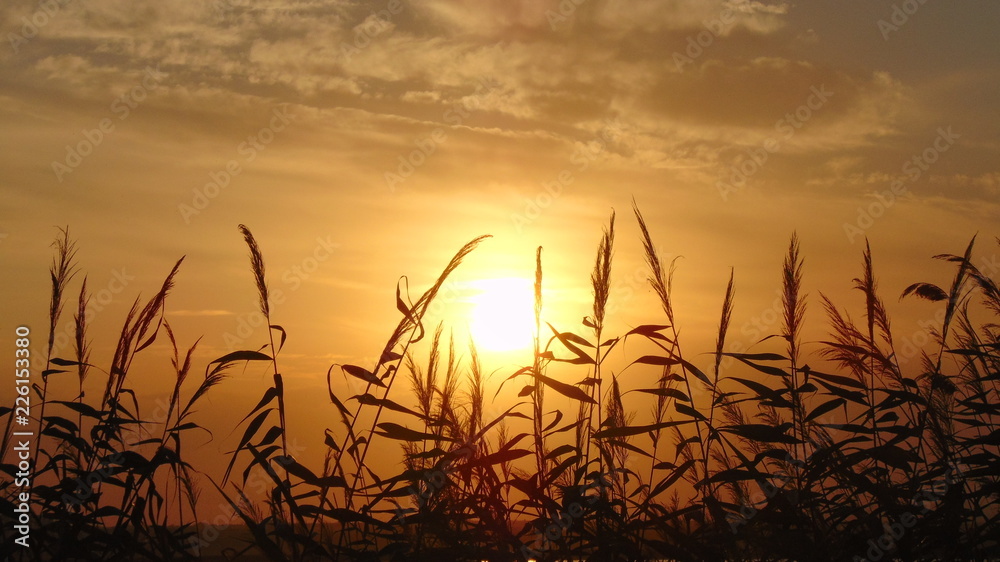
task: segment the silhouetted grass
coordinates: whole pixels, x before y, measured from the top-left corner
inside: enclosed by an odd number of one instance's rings
[[[854,287],[862,295],[860,324],[823,294],[819,298],[830,334],[825,342],[802,342],[810,318],[802,281],[807,272],[796,235],[791,238],[780,275],[782,298],[781,326],[744,354],[724,351],[736,300],[734,272],[726,287],[708,373],[691,363],[680,342],[681,322],[674,314],[673,263],[665,267],[655,249],[653,234],[636,207],[650,285],[661,310],[646,323],[609,338],[606,317],[613,276],[614,214],[600,240],[591,280],[593,307],[578,329],[562,330],[544,322],[542,251],[536,251],[534,349],[528,365],[505,374],[495,391],[488,383],[473,342],[462,352],[440,323],[424,347],[426,312],[446,280],[484,238],[472,240],[457,252],[431,287],[413,303],[405,276],[396,288],[399,321],[372,367],[333,365],[327,374],[331,410],[323,466],[309,468],[288,454],[285,399],[278,357],[287,333],[271,320],[263,253],[247,227],[241,226],[268,331],[259,348],[235,351],[208,363],[204,378],[186,401],[181,399],[197,343],[182,353],[161,311],[180,261],[144,308],[137,301],[126,318],[101,401],[54,400],[47,384],[36,389],[37,399],[52,409],[40,419],[43,449],[33,496],[33,559],[156,560],[199,558],[196,475],[181,457],[182,436],[199,427],[189,420],[192,405],[223,377],[227,368],[253,360],[270,363],[274,382],[243,420],[241,437],[217,486],[253,537],[243,555],[278,560],[475,560],[792,559],[799,560],[985,558],[1000,556],[1000,388],[1000,329],[995,322],[976,323],[971,310],[1000,316],[1000,288],[972,264],[973,240],[962,255],[935,256],[957,268],[950,288],[917,282],[902,292],[944,306],[944,320],[916,366],[902,368],[877,282],[872,248],[866,245]],[[145,420],[126,380],[133,357],[151,344],[162,326],[171,343],[176,381],[165,420]],[[49,358],[46,379],[74,366],[80,385],[91,369],[86,334],[86,281],[77,307],[75,359]],[[67,232],[56,246],[50,328],[54,331],[74,265]],[[270,492],[258,505],[244,488],[253,470],[268,475]],[[398,465],[371,465],[367,455],[372,446],[399,446]],[[490,407],[504,384],[520,382],[518,403]],[[349,377],[365,383],[356,396],[338,396],[333,376]],[[628,342],[631,351],[622,370],[608,367],[609,353]],[[3,514],[8,518],[15,498],[5,493]],[[157,436],[143,430],[152,421],[163,425]]]

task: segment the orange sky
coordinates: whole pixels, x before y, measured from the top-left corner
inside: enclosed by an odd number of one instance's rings
[[[834,3],[727,0],[402,1],[162,1],[149,6],[114,0],[14,1],[0,6],[0,265],[3,342],[12,342],[14,326],[27,323],[43,341],[51,244],[58,226],[70,225],[94,301],[95,361],[106,364],[125,313],[137,295],[152,295],[177,258],[186,255],[167,313],[184,345],[201,336],[198,368],[236,345],[259,347],[267,334],[253,325],[256,296],[238,223],[251,228],[264,251],[271,286],[285,295],[272,318],[290,333],[282,359],[290,391],[303,400],[295,424],[310,440],[335,423],[324,389],[326,369],[335,362],[370,363],[395,323],[394,286],[406,274],[416,292],[425,289],[460,245],[480,234],[493,234],[457,273],[456,282],[533,274],[535,247],[545,246],[547,319],[572,330],[589,308],[589,276],[602,226],[613,208],[618,215],[613,331],[660,320],[645,285],[631,199],[637,200],[665,257],[681,255],[676,283],[681,330],[697,352],[709,350],[730,268],[735,267],[737,292],[733,340],[749,345],[771,306],[788,237],[798,231],[806,261],[806,288],[814,298],[821,291],[846,304],[866,236],[870,237],[885,298],[897,310],[896,296],[912,281],[947,283],[951,271],[929,257],[959,251],[979,232],[978,261],[996,276],[1000,214],[1000,45],[995,38],[1000,6],[985,2],[852,0]],[[225,410],[216,432],[223,437],[270,381],[253,368],[213,393],[211,407]],[[909,301],[894,325],[903,338],[920,332],[932,309]],[[463,293],[457,291],[442,313],[462,325]],[[156,381],[167,360],[151,355],[145,375]],[[810,308],[818,335],[823,332],[819,303]],[[490,367],[509,366],[519,360],[508,356]]]

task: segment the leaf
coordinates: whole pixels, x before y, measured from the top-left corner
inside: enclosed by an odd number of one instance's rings
[[[762,373],[783,378],[788,378],[789,374],[782,369],[777,367],[756,363],[749,359],[750,355],[733,353],[723,353],[723,354],[737,359],[745,364]],[[756,354],[754,355],[775,356],[775,354]],[[780,359],[784,359],[782,356],[776,356]]]
[[[269,328],[280,332],[281,336],[278,346],[278,350],[274,351],[276,353],[282,349],[286,341],[287,335],[283,327],[279,325],[269,325]]]
[[[644,456],[648,458],[652,458],[652,455],[644,450],[626,441],[618,439],[614,439],[607,442],[609,444],[618,447],[624,448],[629,450],[637,454]]]
[[[818,406],[814,409],[805,417],[804,421],[810,421],[822,415],[846,404],[845,398],[834,398]]]
[[[654,432],[663,429],[691,423],[690,419],[680,421],[671,421],[639,426],[626,426],[602,430],[595,433],[594,437],[598,439],[614,438]]]
[[[281,435],[282,431],[280,427],[276,425],[271,427],[262,439],[256,446],[259,448],[274,443]]]
[[[574,333],[570,332],[562,332],[558,334],[561,341],[563,340],[570,341],[576,344],[584,346],[593,348],[595,346],[593,344],[584,338]]]
[[[681,363],[677,360],[669,357],[653,355],[645,355],[633,361],[632,365],[637,363],[658,366],[666,366],[675,365]]]
[[[324,443],[330,448],[339,453],[342,452],[340,448],[337,444],[335,439],[333,435],[328,428],[324,432],[325,434]]]
[[[444,436],[421,432],[413,430],[392,422],[384,422],[376,424],[383,432],[378,434],[391,439],[414,442],[426,440],[434,440],[453,441],[455,440]]]
[[[342,370],[346,373],[370,384],[385,388],[387,386],[377,377],[372,373],[362,367],[353,365],[341,365]]]
[[[578,400],[587,403],[596,404],[596,401],[588,395],[582,390],[576,387],[553,379],[545,375],[539,374],[535,374],[535,378],[561,394],[569,398]]]
[[[735,468],[731,469],[723,470],[716,473],[709,478],[705,483],[715,483],[719,482],[732,483],[751,480],[759,481],[770,476],[757,470],[750,470]]]
[[[211,364],[218,363],[226,363],[238,361],[271,361],[272,357],[266,354],[257,351],[243,350],[229,353],[209,363]]]
[[[390,525],[364,514],[345,508],[334,508],[322,509],[313,505],[303,505],[299,506],[304,514],[313,515],[323,515],[339,522],[343,524],[347,523],[358,522],[386,529],[390,528]]]
[[[801,442],[792,436],[786,434],[785,432],[792,424],[785,423],[777,427],[764,424],[739,424],[720,428],[720,431],[734,434],[754,441],[763,442],[796,443]]]
[[[525,449],[509,449],[507,450],[502,450],[484,457],[478,462],[484,465],[490,465],[510,462],[519,458],[533,454],[532,451]]]
[[[902,471],[910,471],[910,462],[920,462],[920,458],[916,453],[902,449],[895,445],[883,445],[885,446],[871,448],[868,452],[872,457]]]
[[[552,428],[556,426],[563,418],[563,413],[559,410],[555,410],[554,413],[555,415],[553,421],[551,422],[543,429],[543,433],[548,431]]]
[[[254,436],[266,418],[274,408],[267,408],[259,413],[248,425],[240,442],[233,454],[230,462],[224,475],[223,483],[227,482],[232,469],[235,464],[239,451],[243,449]],[[268,390],[273,390],[273,386],[272,388]]]
[[[105,505],[95,510],[88,516],[97,519],[107,517],[120,517],[126,514],[116,507]]]
[[[692,459],[685,462],[677,468],[670,476],[665,479],[660,481],[650,492],[650,498],[655,497],[667,489],[674,483],[684,475],[684,473],[694,465],[695,461]]]
[[[676,446],[675,458],[679,457],[682,451],[686,449],[688,445],[695,443],[700,443],[701,439],[698,435],[694,435],[683,440],[677,443]]]
[[[877,423],[886,423],[897,422],[899,419],[898,413],[890,411],[886,413],[877,419]]]
[[[446,454],[446,451],[439,447],[435,447],[428,451],[409,453],[406,454],[406,458],[411,459],[434,459],[442,456]]]
[[[546,485],[557,480],[557,479],[571,467],[576,465],[579,461],[582,455],[572,455],[560,462],[552,468],[546,476]]]
[[[949,299],[947,293],[937,286],[929,283],[921,283],[917,282],[907,287],[900,296],[901,299],[911,294],[914,294],[919,297],[932,301],[940,301]]]
[[[546,459],[550,459],[555,458],[564,454],[571,452],[578,452],[578,450],[574,445],[564,444],[551,451],[547,454],[545,456]]]
[[[327,378],[328,392],[332,403],[334,404],[343,417],[345,425],[350,425],[349,420],[354,417],[346,407],[335,394],[332,387],[332,373],[333,365],[328,369]]]
[[[166,432],[176,432],[185,431],[191,429],[201,429],[207,432],[211,435],[211,432],[207,429],[193,422],[188,422],[169,428]]]
[[[388,398],[379,398],[367,393],[365,394],[357,395],[350,398],[357,400],[362,404],[380,406],[395,411],[411,415],[421,419],[425,419],[423,415],[397,403]]]
[[[698,419],[705,420],[705,416],[690,406],[679,402],[675,401],[674,405],[677,412],[688,416],[694,419]]]
[[[313,472],[290,456],[284,456],[280,455],[273,458],[271,462],[276,462],[279,466],[284,468],[287,472],[301,479],[309,485],[321,487],[342,487],[346,488],[346,482],[342,477],[334,475],[322,477],[316,476]]]
[[[815,392],[819,389],[810,382],[803,383],[805,384],[800,385],[798,389],[797,389],[799,393],[804,393]]]
[[[863,393],[855,391],[850,391],[831,384],[826,383],[819,379],[819,384],[825,388],[832,394],[851,401],[866,407],[868,407],[868,402],[866,397]]]
[[[60,426],[65,428],[74,434],[79,431],[77,425],[69,420],[65,418],[58,416],[53,416],[49,415],[44,417],[45,421],[50,424]]]
[[[561,360],[558,361],[567,362],[573,364],[594,364],[594,359],[574,344],[573,340],[583,340],[580,337],[568,332],[560,332],[548,322],[547,324],[555,336],[563,345],[567,349],[576,355],[575,359]],[[593,346],[588,343],[589,347]]]
[[[671,325],[642,325],[632,329],[626,333],[625,337],[637,334],[644,336],[649,339],[661,340],[663,341],[670,342],[671,340],[667,337],[659,333],[664,330],[670,329]]]
[[[854,379],[845,376],[822,373],[817,371],[810,371],[810,375],[819,379],[830,383],[864,390],[866,388],[864,384]]]
[[[393,362],[403,357],[402,355],[396,352],[389,350],[385,350],[381,356],[379,361],[379,365],[384,365],[384,364]]]
[[[687,402],[690,402],[689,397],[683,392],[677,389],[669,388],[655,388],[653,389],[636,389],[635,391],[659,396],[670,397]]]
[[[706,375],[697,367],[686,360],[680,359],[680,363],[685,369],[693,374],[700,380],[710,387],[710,388],[714,388],[715,386],[711,379]]]
[[[79,402],[61,401],[51,401],[51,403],[62,405],[83,415],[95,419],[101,419],[108,411],[99,411],[87,404]]]
[[[71,366],[84,365],[86,364],[75,361],[58,358],[52,358],[49,362],[58,366]]]
[[[759,398],[769,400],[780,399],[784,400],[781,396],[787,391],[784,389],[779,390],[773,389],[761,383],[748,379],[736,377],[731,377],[731,379],[741,383],[755,392]]]
[[[261,399],[253,409],[241,420],[240,424],[256,412],[275,399],[278,395],[278,389],[272,386],[267,390]]]
[[[402,287],[404,284],[407,288],[408,293],[408,279],[404,275],[397,284],[396,293],[396,308],[401,313],[410,321],[414,324],[418,324],[413,314],[411,307],[404,301],[402,296],[403,292]]]

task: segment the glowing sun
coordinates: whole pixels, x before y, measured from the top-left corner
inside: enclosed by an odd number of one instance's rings
[[[473,292],[470,298],[472,306],[469,322],[469,331],[478,349],[496,352],[511,351],[531,348],[535,326],[534,313],[534,291],[533,282],[527,279],[510,277],[479,280],[468,283]]]

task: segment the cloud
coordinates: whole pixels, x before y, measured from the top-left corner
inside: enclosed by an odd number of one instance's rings
[[[429,0],[415,5],[416,9],[420,10],[424,16],[441,26],[442,30],[451,35],[496,38],[504,35],[517,28],[539,28],[547,25],[546,12],[557,7],[558,2],[551,0]]]
[[[986,201],[995,202],[1000,195],[1000,172],[989,172],[978,175],[960,174],[945,175],[933,174],[928,179],[929,187],[933,190],[941,190],[953,197],[964,197]]]
[[[182,310],[170,311],[169,315],[176,316],[200,317],[211,316],[231,316],[235,314],[232,311],[226,310],[204,309],[206,310]]]
[[[717,34],[724,36],[736,29],[743,29],[756,34],[770,34],[784,27],[784,16],[788,13],[789,4],[782,2],[767,3],[747,0],[669,0],[635,0],[625,3],[608,0],[597,4],[595,20],[600,26],[617,31],[639,31],[650,32],[668,30],[718,29]]]
[[[805,36],[817,41],[813,28],[797,28],[791,3],[744,0],[636,0],[626,6],[607,0],[441,0],[385,2],[282,0],[266,2],[219,0],[200,5],[174,0],[143,8],[121,0],[98,0],[69,3],[22,52],[8,97],[22,100],[29,89],[59,93],[61,104],[88,98],[99,110],[136,83],[146,65],[158,65],[169,77],[143,107],[171,134],[227,135],[222,144],[235,146],[277,100],[286,100],[312,115],[310,137],[326,149],[368,154],[377,168],[412,149],[413,140],[442,126],[472,154],[497,150],[494,143],[526,143],[540,160],[558,158],[592,141],[595,130],[608,119],[620,119],[628,129],[602,157],[607,164],[671,171],[686,181],[712,185],[722,171],[778,133],[779,123],[806,105],[817,88],[833,93],[827,103],[808,112],[809,120],[782,141],[780,156],[768,164],[770,176],[822,188],[823,182],[888,172],[857,152],[877,148],[894,164],[920,146],[902,140],[943,110],[940,100],[925,94],[922,104],[913,86],[889,71],[840,67],[804,52],[794,57]],[[713,43],[681,70],[669,56],[703,31],[713,33]],[[963,80],[938,86],[948,97],[976,77],[967,74]],[[432,165],[459,175],[461,167],[439,156]],[[534,158],[515,150],[531,170],[542,167]],[[2,9],[9,18],[30,12],[9,6]],[[361,177],[365,172],[354,166],[344,174]],[[830,177],[814,181],[817,170],[826,170]],[[492,85],[487,93],[476,91],[488,80]]]

